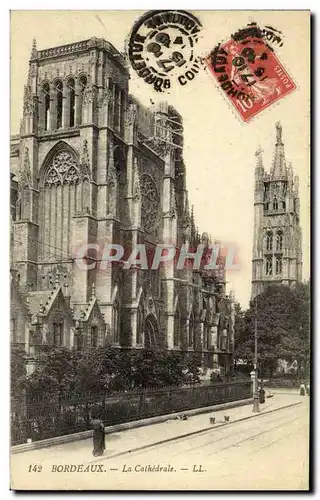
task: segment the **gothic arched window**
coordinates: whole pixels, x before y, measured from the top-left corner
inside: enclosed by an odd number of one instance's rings
[[[276,259],[276,271],[275,269],[276,275],[281,275],[282,273],[282,258],[281,256],[277,256]]]
[[[58,80],[55,85],[56,95],[56,128],[58,129],[62,128],[63,116],[63,84],[61,80]]]
[[[276,250],[280,251],[282,250],[283,242],[283,234],[281,230],[280,229],[277,233],[276,238]]]
[[[159,347],[159,331],[158,326],[153,316],[149,314],[146,318],[145,320],[144,327],[144,347],[147,349],[155,349]]]
[[[87,84],[87,79],[84,75],[80,77],[79,82],[80,86],[79,105],[79,124],[82,124],[82,111],[84,95]]]
[[[126,104],[126,95],[124,90],[121,90],[120,95],[120,134],[123,135],[124,133],[125,114]]]
[[[75,125],[75,83],[74,79],[69,79],[71,80],[68,80],[68,93],[69,117],[69,126],[72,127]]]
[[[114,116],[113,127],[115,131],[118,131],[120,125],[121,105],[121,92],[119,87],[116,83],[114,87],[115,89],[115,95]]]
[[[180,314],[178,308],[177,308],[175,313],[174,322],[174,345],[175,347],[179,347],[180,345],[180,320],[181,322]]]
[[[113,331],[113,335],[114,343],[118,344],[119,342],[120,335],[119,326],[119,304],[117,300],[113,305],[112,312],[112,319]]]
[[[194,345],[194,340],[195,326],[194,315],[195,314],[191,313],[189,318],[188,341],[188,345],[189,347],[193,347]]]
[[[44,131],[48,131],[50,127],[50,89],[49,84],[44,84],[43,86],[43,90],[44,110]]]
[[[273,208],[274,210],[278,210],[278,201],[276,197],[274,197],[273,202]]]
[[[266,247],[267,251],[272,251],[273,245],[273,235],[272,231],[268,231],[266,237]]]
[[[98,345],[98,327],[94,325],[92,326],[91,327],[91,347],[96,348]]]
[[[57,153],[51,157],[49,164],[45,168],[43,177],[40,184],[41,196],[40,227],[40,244],[39,246],[41,258],[50,261],[65,260],[71,258],[72,242],[70,238],[72,219],[76,212],[81,211],[83,202],[83,194],[84,176],[79,166],[77,158],[71,149],[62,147],[57,149]]]
[[[74,337],[74,346],[76,350],[80,351],[83,349],[84,345],[84,338],[82,333],[81,332],[77,332]]]
[[[206,350],[208,349],[209,341],[209,328],[208,323],[210,320],[210,316],[209,311],[206,311],[205,306],[206,305],[204,302],[203,307],[204,320],[203,327],[203,349]],[[209,306],[210,308],[210,303]]]
[[[221,334],[220,339],[220,344],[221,350],[226,350],[227,348],[227,330],[228,329],[224,328]]]
[[[10,323],[10,339],[12,343],[16,343],[17,341],[17,327],[16,329],[17,323],[16,318],[15,316],[11,318]]]
[[[265,272],[267,276],[271,276],[272,274],[272,257],[266,257],[265,262]]]
[[[142,306],[140,305],[138,309],[137,316],[137,322],[136,339],[136,343],[139,345],[141,345],[143,341],[144,321],[144,312]]]
[[[111,78],[108,78],[108,90],[110,98],[109,97],[108,104],[108,120],[110,120],[110,126],[113,126],[112,121],[113,117],[113,113],[114,99],[113,100],[114,92],[114,84]]]

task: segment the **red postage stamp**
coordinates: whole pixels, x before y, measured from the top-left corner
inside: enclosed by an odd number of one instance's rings
[[[269,106],[294,90],[296,85],[275,54],[273,49],[264,41],[260,31],[257,27],[252,34],[245,30],[238,31],[238,36],[233,35],[232,39],[216,47],[211,53],[206,60],[207,65],[219,84],[242,118],[246,122]]]

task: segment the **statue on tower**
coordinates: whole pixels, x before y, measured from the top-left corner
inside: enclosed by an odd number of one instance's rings
[[[282,127],[280,122],[279,120],[276,124],[276,130],[277,144],[282,144]]]

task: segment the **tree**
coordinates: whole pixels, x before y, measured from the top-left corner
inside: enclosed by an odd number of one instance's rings
[[[10,368],[11,382],[10,387],[12,396],[15,397],[21,394],[21,389],[23,388],[25,381],[27,372],[26,369],[26,358],[27,356],[25,351],[22,347],[16,346],[12,346],[11,351],[11,364]]]
[[[252,362],[254,350],[254,335],[256,311],[257,305],[258,356],[258,362],[260,370],[262,376],[267,375],[271,376],[276,368],[278,359],[284,359],[290,362],[297,360],[300,372],[308,361],[310,344],[309,340],[310,322],[310,287],[308,283],[299,284],[294,287],[279,285],[271,285],[261,294],[251,301],[249,309],[245,312],[243,329],[241,331],[236,348],[237,356]]]
[[[235,346],[234,355],[235,366],[237,363],[237,361],[245,359],[244,351],[243,347],[244,345],[245,329],[244,330],[245,323],[244,321],[245,317],[245,313],[237,301],[234,308],[235,313],[234,334],[234,342]]]
[[[158,387],[172,385],[181,385],[184,380],[184,375],[183,370],[185,366],[181,357],[178,353],[167,351],[155,351],[141,350],[141,351],[132,351],[131,370],[131,375],[132,385],[139,388]]]
[[[84,395],[87,403],[91,394],[96,393],[106,394],[115,391],[121,391],[139,388],[175,386],[198,381],[200,361],[198,353],[188,353],[184,356],[174,351],[121,349],[106,346],[95,348],[82,352],[64,347],[58,347],[46,346],[37,361],[37,367],[31,375],[22,377],[24,387],[29,398],[35,398],[39,395],[58,396],[60,402],[65,395]],[[13,375],[17,381],[17,375]],[[16,373],[17,369],[11,373]]]
[[[45,347],[42,351],[38,360],[37,361],[37,366],[34,372],[26,378],[25,384],[29,395],[40,394],[49,394],[59,393],[60,395],[73,391],[75,388],[75,367],[78,361],[79,353],[73,349],[71,350],[66,347]]]

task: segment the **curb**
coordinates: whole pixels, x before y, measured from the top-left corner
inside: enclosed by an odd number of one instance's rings
[[[116,453],[112,455],[108,456],[102,456],[96,459],[90,461],[85,463],[88,464],[95,463],[100,461],[122,456],[131,453],[149,448],[191,436],[214,430],[223,427],[244,421],[254,418],[264,416],[271,413],[285,409],[302,404],[302,402],[296,402],[271,410],[269,410],[263,413],[260,413],[241,418],[228,423],[222,423],[218,425],[212,425],[209,427],[195,431],[192,431],[187,433],[162,440],[152,443],[144,445],[124,451]],[[252,400],[249,402],[252,403]]]
[[[192,416],[213,411],[218,411],[252,404],[252,398],[249,399],[239,400],[220,404],[197,408],[154,417],[114,425],[110,426],[105,429],[105,434],[109,434],[155,424],[164,422],[171,418],[177,417],[183,413],[188,416]],[[17,445],[11,447],[11,452],[12,454],[30,451],[34,450],[67,443],[90,438],[93,434],[93,430],[88,430],[80,432],[56,437],[55,437],[30,443],[25,443]]]

